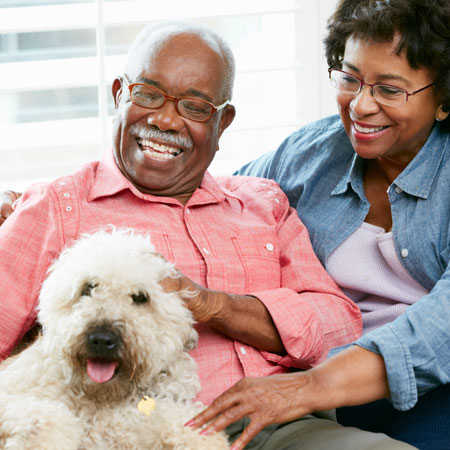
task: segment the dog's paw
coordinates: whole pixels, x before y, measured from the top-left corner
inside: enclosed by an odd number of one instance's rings
[[[230,447],[225,433],[216,433],[206,436],[200,435],[198,430],[195,430],[189,427],[184,427],[172,426],[162,432],[161,436],[162,450],[228,450]]]

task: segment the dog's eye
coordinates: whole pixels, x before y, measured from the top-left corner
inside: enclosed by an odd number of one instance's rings
[[[98,285],[91,283],[85,283],[81,292],[81,296],[90,296],[91,294],[92,289],[96,287]]]
[[[140,292],[133,294],[131,294],[131,297],[134,303],[140,304],[145,303],[149,300],[147,293],[140,291]]]

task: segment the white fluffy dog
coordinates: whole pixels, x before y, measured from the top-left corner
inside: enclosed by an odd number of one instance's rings
[[[195,363],[188,353],[197,343],[192,316],[177,293],[165,293],[158,282],[169,276],[177,276],[174,267],[155,253],[149,239],[130,232],[130,230],[111,230],[83,236],[74,246],[64,251],[53,265],[41,291],[38,317],[44,332],[36,342],[17,356],[7,359],[0,367],[0,448],[17,450],[166,449],[218,450],[230,448],[223,433],[205,436],[183,424],[204,407],[193,401],[200,388]]]

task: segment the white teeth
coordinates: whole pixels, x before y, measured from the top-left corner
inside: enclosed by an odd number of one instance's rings
[[[152,148],[144,150],[144,154],[145,153],[159,159],[168,159],[172,158],[176,156],[183,151],[180,149],[163,144],[159,144],[150,140],[137,138],[139,143],[143,147],[148,147]],[[152,149],[157,150],[155,151],[150,150]]]
[[[354,123],[354,126],[357,131],[363,133],[370,133],[380,131],[384,128],[383,126],[374,128],[368,128],[359,126],[357,123]]]
[[[143,153],[148,155],[155,159],[167,160],[170,159],[174,158],[176,155],[168,153],[160,153],[148,150],[144,150]]]

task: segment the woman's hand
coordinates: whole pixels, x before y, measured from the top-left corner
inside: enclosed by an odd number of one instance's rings
[[[1,226],[8,216],[11,215],[14,209],[13,205],[16,200],[19,199],[22,194],[8,190],[0,194],[0,224]]]
[[[300,418],[309,413],[328,410],[343,406],[351,406],[363,404],[390,396],[384,360],[381,356],[358,346],[354,345],[320,364],[316,367],[307,371],[257,378],[244,378],[216,399],[209,407],[186,424],[198,428],[208,424],[201,433],[205,434],[222,430],[243,417],[247,417],[252,421],[233,445],[232,450],[241,450],[253,437],[270,424],[289,422]]]
[[[311,386],[312,378],[310,372],[298,372],[296,373],[257,378],[244,378],[219,397],[206,409],[186,424],[198,428],[210,422],[200,434],[207,434],[222,430],[233,423],[244,417],[249,417],[250,423],[232,446],[232,450],[241,450],[264,428],[270,424],[289,422],[299,418],[313,411],[305,395],[311,396],[308,386]]]
[[[209,407],[186,424],[197,428],[209,422],[208,426],[200,433],[207,434],[222,430],[231,424],[244,417],[248,417],[251,421],[237,440],[233,444],[232,450],[243,449],[262,429],[271,424],[288,422],[300,418],[314,410],[312,399],[314,395],[313,378],[310,372],[298,372],[296,373],[257,378],[244,378],[216,399]]]

